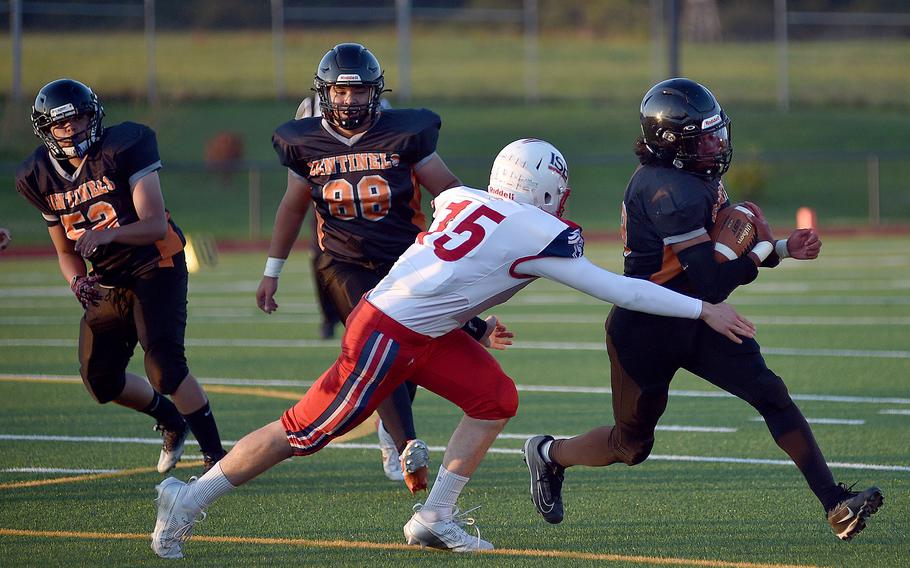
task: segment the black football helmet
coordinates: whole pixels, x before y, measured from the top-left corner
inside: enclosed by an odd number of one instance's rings
[[[729,169],[733,152],[731,122],[712,93],[702,85],[687,78],[673,78],[654,85],[643,97],[640,108],[640,118],[643,137],[646,146],[658,159],[670,163],[676,168],[707,177],[718,178]]]
[[[380,95],[385,91],[383,71],[377,58],[361,44],[353,43],[343,43],[336,46],[325,54],[318,66],[314,81],[315,90],[319,93],[322,116],[334,125],[347,129],[354,129],[373,119],[380,108]],[[368,86],[372,88],[370,99],[366,105],[333,105],[329,91],[332,85]],[[340,114],[343,109],[345,115]]]
[[[90,146],[100,138],[103,132],[102,121],[104,114],[103,108],[94,92],[81,82],[69,79],[60,79],[44,85],[38,93],[31,111],[31,120],[34,132],[46,145],[52,157],[59,160],[66,160],[85,156]],[[80,114],[87,114],[90,118],[86,130],[72,135],[72,146],[62,147],[49,131],[54,124]]]

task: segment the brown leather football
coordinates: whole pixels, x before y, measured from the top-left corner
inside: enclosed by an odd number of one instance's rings
[[[709,235],[714,244],[715,260],[720,263],[735,259],[750,251],[757,241],[757,233],[752,212],[742,204],[734,204],[718,211],[715,222],[711,229]]]

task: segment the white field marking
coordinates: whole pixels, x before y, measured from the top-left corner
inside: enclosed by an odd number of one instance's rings
[[[761,465],[794,466],[793,461],[787,460],[724,457],[704,456],[674,455],[651,454],[647,461],[677,461],[715,463],[727,463]],[[910,466],[900,465],[871,464],[838,462],[829,462],[828,465],[833,468],[910,472]],[[376,449],[378,445],[354,443],[345,443],[327,446],[330,447],[352,449]],[[490,448],[487,453],[502,454],[522,454],[522,449],[502,448]],[[445,446],[429,446],[429,450],[436,452],[445,452]]]
[[[116,473],[122,470],[115,469],[78,469],[56,468],[34,467],[26,467],[24,468],[12,468],[0,469],[0,472],[11,473],[37,473],[60,474],[87,474],[110,473]]]
[[[839,306],[852,305],[875,306],[910,305],[910,295],[841,296],[837,295],[796,295],[792,296],[772,295],[753,295],[744,293],[745,289],[740,289],[731,298],[731,302],[738,306],[750,305]],[[519,302],[520,296],[510,300],[508,304],[497,308],[505,320],[513,307],[522,303],[534,305],[560,305],[573,304],[603,307],[603,321],[611,305],[578,293],[576,298],[538,295],[532,302]],[[81,317],[82,312],[69,292],[60,294],[59,298],[36,300],[25,298],[19,299],[15,305],[2,305],[1,310],[33,310],[51,309],[56,312],[62,308],[71,308],[72,313]],[[234,296],[199,296],[190,298],[189,309],[192,315],[198,307],[218,308],[220,307],[239,308],[250,306],[251,300]],[[313,314],[319,312],[312,295],[294,294],[293,298],[301,298],[305,301],[289,300],[286,290],[277,313],[292,314],[292,313]],[[0,289],[0,297],[4,296]]]
[[[80,436],[72,436],[10,435],[0,434],[0,440],[15,441],[89,442],[110,443],[126,443],[161,444],[160,438],[115,438]],[[792,462],[787,460],[702,456],[652,454],[648,459],[658,461],[674,461],[747,464],[760,465],[773,465],[794,466]],[[851,469],[910,472],[910,466],[896,465],[832,462],[828,466]],[[358,443],[332,443],[325,447],[331,449],[356,449],[379,450],[378,444]],[[505,454],[521,454],[522,449],[504,448],[490,448],[488,453]],[[445,451],[445,446],[429,446],[429,450],[441,453]],[[224,445],[233,446],[237,441],[222,441]],[[196,442],[187,439],[188,444]]]
[[[792,400],[822,402],[886,404],[910,404],[910,398],[882,397],[869,397],[817,394],[791,394]],[[241,386],[274,386],[307,388],[312,385],[313,381],[269,379],[248,379],[196,377],[202,384]],[[527,392],[563,393],[572,394],[595,394],[612,395],[611,387],[596,387],[532,385],[516,384],[517,391]],[[41,375],[0,373],[0,380],[13,380],[27,382],[61,382],[82,383],[81,378],[69,375]],[[694,390],[680,390],[670,389],[669,396],[693,398],[736,398],[732,394],[719,390],[710,391]]]
[[[864,425],[866,420],[860,419],[848,419],[826,418],[812,418],[806,417],[806,421],[811,424],[844,425]],[[750,418],[751,421],[762,422],[764,421],[763,417],[760,416],[756,417]]]
[[[322,322],[321,317],[314,315],[293,315],[289,314],[268,316],[252,314],[240,314],[236,315],[224,314],[217,314],[199,315],[190,309],[190,319],[192,323],[209,323],[213,322],[224,323],[249,324],[317,324]],[[31,326],[58,325],[73,325],[78,323],[82,314],[74,314],[67,316],[0,316],[0,325]],[[238,315],[244,315],[249,317],[238,317]]]
[[[910,317],[849,316],[843,317],[815,316],[751,316],[750,321],[763,326],[877,326],[910,326]],[[202,323],[217,321],[223,323],[303,324],[312,324],[322,322],[321,317],[314,315],[296,315],[286,312],[282,315],[273,314],[267,317],[263,314],[254,312],[254,308],[246,309],[223,309],[209,308],[204,310],[190,309],[190,317],[193,322]],[[578,325],[589,324],[601,325],[606,317],[602,315],[578,314],[553,315],[549,314],[503,314],[501,318],[511,324],[518,323]],[[80,315],[75,314],[67,316],[56,315],[50,316],[0,316],[0,325],[67,325],[77,321]]]
[[[827,279],[822,281],[804,282],[754,282],[742,291],[760,292],[793,293],[805,293],[821,291],[868,290],[901,290],[910,289],[910,279],[855,280],[847,279]]]
[[[187,339],[184,345],[192,347],[298,348],[313,348],[338,347],[340,340],[302,340],[256,339]],[[775,355],[805,357],[862,358],[910,359],[910,351],[888,350],[803,349],[763,347],[762,352],[766,355]],[[600,342],[517,342],[509,349],[588,351],[603,351],[605,346]],[[74,347],[78,342],[74,339],[17,339],[0,339],[0,347]]]
[[[910,415],[910,409],[883,409],[879,411],[879,414],[890,415]]]

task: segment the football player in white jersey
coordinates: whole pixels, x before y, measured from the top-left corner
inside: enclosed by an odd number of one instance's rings
[[[399,259],[386,277],[358,304],[347,323],[341,355],[296,405],[279,419],[244,437],[210,472],[187,484],[170,477],[158,486],[158,515],[151,546],[160,557],[181,558],[183,538],[190,533],[198,516],[219,497],[293,455],[311,455],[370,416],[380,401],[405,380],[410,380],[459,405],[466,413],[449,440],[440,470],[425,503],[418,505],[403,530],[408,543],[459,552],[493,549],[493,544],[465,532],[463,526],[474,523],[456,508],[456,500],[494,440],[519,407],[514,383],[487,351],[460,328],[463,323],[489,307],[503,302],[538,277],[549,278],[617,305],[658,314],[702,320],[735,343],[754,335],[754,327],[727,305],[704,303],[643,280],[622,277],[595,266],[584,257],[580,227],[559,218],[569,192],[567,163],[555,147],[538,139],[521,139],[503,148],[494,163],[488,192],[464,187],[451,188],[435,198],[434,222]]]

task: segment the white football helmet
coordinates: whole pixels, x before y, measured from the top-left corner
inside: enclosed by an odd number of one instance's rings
[[[492,166],[488,191],[491,195],[533,205],[558,217],[562,216],[565,202],[571,192],[568,183],[569,174],[566,161],[561,153],[551,144],[540,139],[527,138],[514,141],[500,151]]]

